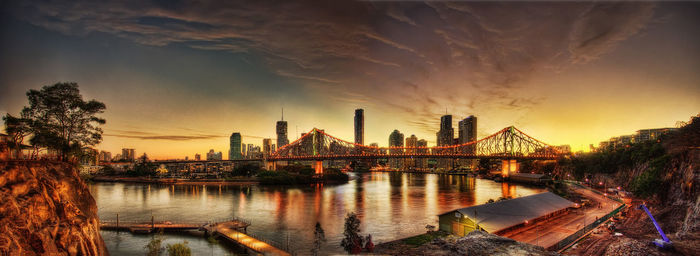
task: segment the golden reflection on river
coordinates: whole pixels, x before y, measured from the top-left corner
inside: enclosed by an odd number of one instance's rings
[[[252,222],[249,232],[284,245],[289,240],[292,248],[302,254],[307,254],[312,242],[315,223],[320,222],[325,231],[328,240],[323,249],[326,253],[343,252],[339,245],[342,235],[344,218],[348,212],[356,212],[362,221],[361,230],[363,235],[371,234],[375,244],[423,233],[427,224],[437,226],[437,215],[458,208],[484,203],[490,199],[496,200],[501,197],[519,197],[541,192],[542,188],[500,183],[466,176],[404,173],[358,173],[348,184],[336,185],[312,185],[296,187],[174,185],[158,185],[111,183],[100,183],[89,185],[97,202],[99,217],[104,220],[113,220],[118,212],[121,220],[147,220],[152,214],[156,220],[183,221],[197,221],[201,222],[234,217],[246,218]],[[141,254],[149,238],[122,233],[117,237],[104,231],[106,245],[112,252]],[[227,250],[223,247],[212,248],[204,242],[190,242],[196,254],[208,254]],[[204,239],[192,237],[190,241]]]

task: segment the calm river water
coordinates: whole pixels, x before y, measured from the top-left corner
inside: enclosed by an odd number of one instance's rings
[[[328,239],[323,248],[324,253],[343,253],[339,245],[342,238],[344,218],[348,212],[356,212],[362,221],[361,235],[371,234],[375,244],[424,233],[426,224],[437,226],[437,215],[455,209],[483,203],[489,200],[507,196],[518,197],[541,192],[542,188],[517,185],[461,176],[429,174],[393,173],[355,173],[349,183],[341,185],[319,185],[296,187],[232,186],[160,185],[109,183],[98,183],[90,185],[91,192],[97,202],[99,218],[103,220],[114,220],[118,213],[121,221],[150,219],[151,214],[157,220],[204,222],[212,220],[234,217],[244,218],[252,222],[248,232],[276,242],[284,246],[288,245],[299,254],[308,254],[312,243],[315,223],[320,222]],[[151,235],[134,235],[127,232],[101,231],[110,255],[143,255],[146,251],[144,247],[150,239]],[[186,241],[196,255],[225,255],[235,253],[236,249],[224,244],[209,243],[206,239],[187,235],[165,233],[164,244]]]

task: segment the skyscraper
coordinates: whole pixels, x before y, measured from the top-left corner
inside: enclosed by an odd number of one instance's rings
[[[122,151],[122,160],[126,160],[130,162],[134,162],[135,160],[135,149],[123,148]]]
[[[461,144],[473,141],[475,141],[477,136],[477,118],[471,114],[470,116],[465,118],[458,123],[458,133],[459,143]]]
[[[233,133],[230,137],[230,145],[229,156],[229,160],[240,159],[242,159],[242,155],[243,156],[241,151],[242,145],[241,146],[242,141],[241,134],[239,133]]]
[[[477,137],[477,117],[471,115],[458,122],[458,143],[461,144],[476,141]],[[477,162],[472,159],[461,159],[458,163],[462,166],[468,166],[473,168]],[[473,144],[469,146],[460,148],[461,152],[462,153],[476,154],[476,148]]]
[[[289,142],[287,134],[287,128],[288,126],[286,121],[284,121],[283,116],[283,108],[282,111],[282,116],[281,120],[276,123],[277,144],[277,147],[283,147],[283,146],[288,144]]]
[[[390,134],[389,139],[389,147],[403,147],[404,143],[404,134],[401,133],[397,130],[395,130]],[[401,161],[400,159],[392,158],[394,159],[390,159],[389,163],[390,167],[395,168],[402,168]],[[389,154],[401,154],[403,153],[402,149],[393,149],[389,148]]]
[[[450,115],[445,115],[440,118],[442,119],[441,120],[440,129],[437,134],[437,142],[438,146],[442,146],[451,145],[453,144],[454,134],[454,130],[452,127],[452,116]]]
[[[271,153],[272,142],[270,138],[267,138],[263,139],[263,153],[265,156],[269,156]]]
[[[445,115],[441,117],[440,129],[437,133],[437,146],[448,146],[454,144],[454,130],[452,127],[452,115]],[[437,162],[439,168],[443,168],[448,169],[452,167],[453,161],[450,159],[439,159]],[[453,150],[449,149],[442,149],[439,153],[449,153]]]
[[[355,110],[354,123],[355,143],[362,145],[364,145],[364,110],[362,109],[357,109]]]
[[[408,147],[415,147],[412,149],[406,149],[406,153],[409,154],[413,154],[417,153],[417,149],[414,148],[418,146],[418,139],[415,135],[411,135],[411,136],[406,138],[405,141],[405,146]],[[413,158],[406,158],[404,162],[404,167],[408,168],[409,167],[416,167],[416,160]]]

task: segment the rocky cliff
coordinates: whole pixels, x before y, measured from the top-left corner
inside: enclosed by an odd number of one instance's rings
[[[97,206],[86,185],[79,177],[77,169],[67,163],[15,161],[0,161],[0,241],[0,255],[109,255],[99,232],[99,223],[97,215]]]

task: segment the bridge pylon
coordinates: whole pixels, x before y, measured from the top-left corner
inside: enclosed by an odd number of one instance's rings
[[[513,173],[517,173],[519,170],[519,163],[517,163],[517,160],[513,159],[504,159],[502,160],[502,164],[501,173],[503,178],[507,178]]]
[[[315,174],[320,175],[324,174],[323,173],[323,161],[315,161],[314,160],[313,165],[315,172]]]

